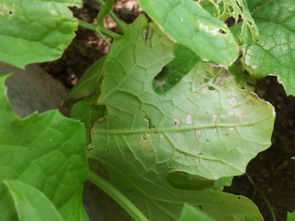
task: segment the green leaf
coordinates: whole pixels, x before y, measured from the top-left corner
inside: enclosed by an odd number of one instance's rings
[[[55,207],[45,195],[37,189],[27,184],[14,180],[7,180],[3,182],[7,187],[12,198],[17,212],[19,221],[30,221],[34,220],[43,221],[62,221],[64,220],[59,213]]]
[[[86,214],[83,208],[81,197],[83,184],[87,176],[87,163],[84,149],[85,147],[85,131],[84,127],[81,123],[71,119],[66,118],[57,111],[50,111],[39,115],[34,114],[22,120],[15,116],[9,105],[5,93],[4,82],[5,78],[0,75],[0,102],[1,106],[0,113],[0,171],[0,220],[10,221],[16,221],[16,215],[13,204],[2,181],[9,179],[14,179],[29,184],[43,192],[54,204],[66,221],[87,220]]]
[[[138,0],[144,11],[152,18],[154,22],[160,25],[174,39],[181,44],[189,48],[203,60],[207,60],[227,66],[231,64],[237,59],[239,52],[238,46],[232,34],[226,25],[218,19],[212,16],[196,2],[189,0],[167,0],[163,1],[153,0]]]
[[[231,186],[232,185],[233,177],[224,177],[220,178],[214,182],[214,187],[213,185],[212,189],[217,190],[218,190],[222,191],[224,187],[229,186]]]
[[[65,99],[65,102],[69,101],[73,101],[99,94],[101,77],[102,72],[105,60],[105,57],[103,57],[99,59],[94,63],[84,72],[82,76],[78,81],[78,82],[75,86],[69,93]]]
[[[283,85],[287,94],[295,96],[295,67],[294,63],[295,51],[295,1],[291,0],[278,0],[274,1],[262,0],[257,0],[253,2],[249,1],[249,5],[256,23],[258,26],[260,34],[260,40],[255,44],[246,46],[245,52],[242,60],[246,68],[253,77],[260,78],[269,75],[275,75],[278,77],[278,81]]]
[[[291,212],[290,214],[288,211],[287,217],[287,221],[295,221],[295,212]]]
[[[82,0],[53,0],[49,1],[39,0],[1,0],[0,7],[0,61],[8,63],[21,68],[30,63],[50,61],[59,58],[75,36],[75,32],[78,25],[78,20],[74,19],[68,6],[82,6]]]
[[[228,69],[231,74],[235,76],[235,80],[238,86],[252,92],[256,91],[255,90],[256,80],[253,76],[249,76],[249,74],[245,71],[244,66],[241,61],[237,61],[239,62],[236,62]]]
[[[181,215],[178,221],[214,221],[213,219],[204,213],[202,212],[198,209],[188,204],[185,204],[181,213]]]
[[[214,180],[207,179],[199,176],[197,175],[193,175],[181,172],[172,172],[174,173],[169,173],[167,177],[168,182],[173,186],[177,188],[193,190],[203,190],[210,187],[214,186]]]
[[[71,117],[75,119],[77,119],[81,121],[85,124],[86,128],[87,143],[89,143],[90,131],[91,130],[93,126],[95,121],[100,119],[103,120],[105,115],[105,107],[101,105],[96,105],[97,98],[96,96],[92,96],[84,99],[74,104],[71,110]]]
[[[221,177],[237,175],[244,173],[247,163],[259,152],[270,146],[270,141],[274,120],[274,114],[272,106],[258,98],[254,95],[237,87],[233,78],[225,70],[209,64],[197,64],[177,85],[161,96],[154,91],[152,83],[154,78],[174,57],[175,44],[168,39],[153,23],[149,27],[153,34],[148,40],[141,35],[148,25],[142,16],[134,24],[129,27],[123,38],[114,42],[106,60],[101,91],[98,103],[106,106],[106,116],[104,121],[96,123],[92,131],[92,139],[90,155],[108,170],[112,183],[125,194],[152,220],[177,219],[184,202],[189,202],[195,205],[200,205],[209,214],[216,217],[218,209],[223,215],[219,220],[225,220],[233,214],[242,214],[249,213],[254,216],[260,216],[256,207],[246,199],[223,193],[211,191],[197,192],[181,190],[172,187],[167,180],[167,175],[176,171],[192,174],[209,179],[217,179]],[[225,206],[229,207],[223,211]]]

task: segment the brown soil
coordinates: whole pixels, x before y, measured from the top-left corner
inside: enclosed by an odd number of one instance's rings
[[[256,188],[259,188],[267,198],[266,201],[262,196],[249,181],[246,175],[235,178],[232,186],[226,189],[226,191],[237,194],[242,194],[253,200],[261,211],[266,221],[270,221],[273,220],[267,202],[268,199],[278,221],[285,221],[287,211],[295,211],[295,160],[290,159],[295,155],[295,97],[287,97],[281,85],[277,81],[275,77],[268,77],[258,82],[256,91],[259,96],[268,101],[275,107],[277,116],[276,117],[275,126],[272,140],[273,144],[269,149],[261,153],[254,159],[250,162],[247,168],[247,173],[254,181]]]
[[[248,197],[254,201],[261,211],[266,221],[273,220],[268,207],[267,202],[255,188],[257,188],[264,193],[270,204],[276,216],[278,221],[286,220],[286,212],[295,210],[295,160],[289,159],[295,155],[295,98],[286,96],[282,87],[277,82],[275,77],[269,77],[259,81],[257,85],[257,92],[259,96],[268,101],[276,108],[277,115],[273,137],[273,144],[271,148],[259,154],[256,158],[252,160],[248,166],[247,173],[254,181],[256,187],[253,186],[245,175],[235,178],[232,186],[226,189],[227,192],[244,195]],[[107,50],[107,46],[102,41],[94,32],[79,28],[76,37],[70,46],[59,60],[52,62],[43,64],[44,69],[63,82],[67,87],[71,88],[87,67],[97,59],[105,54]],[[136,16],[140,13],[140,9],[134,4],[135,0],[118,0],[114,9],[117,14],[128,23],[132,22]],[[75,15],[81,19],[90,22],[94,19],[100,7],[93,1],[88,0],[84,8],[79,10],[73,9]],[[106,25],[116,30],[116,28],[109,17]]]

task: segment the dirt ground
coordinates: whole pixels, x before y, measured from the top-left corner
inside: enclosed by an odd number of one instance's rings
[[[245,175],[235,178],[232,186],[226,189],[227,192],[244,195],[253,200],[259,208],[266,220],[269,221],[273,220],[270,207],[271,207],[278,221],[282,221],[286,220],[286,212],[295,210],[295,160],[291,160],[291,157],[295,156],[295,98],[286,96],[282,86],[278,84],[275,77],[268,77],[258,82],[256,91],[260,97],[274,105],[276,110],[277,116],[272,140],[273,144],[271,148],[261,153],[248,164],[247,173],[254,181],[254,186]],[[65,84],[69,88],[73,87],[77,80],[88,66],[108,51],[108,48],[94,32],[79,28],[76,37],[61,59],[53,62],[42,64],[43,68]],[[134,0],[120,0],[116,2],[115,11],[118,15],[128,23],[132,22],[140,12]],[[88,22],[92,22],[100,8],[95,2],[88,0],[83,9],[73,9],[74,15]],[[108,18],[106,25],[115,30],[114,23]]]
[[[272,139],[273,144],[269,149],[261,153],[254,159],[250,162],[247,168],[247,174],[253,179],[256,186],[264,194],[267,199],[263,198],[259,191],[255,191],[255,186],[253,186],[245,175],[235,178],[232,186],[226,189],[226,191],[237,194],[242,194],[253,200],[259,208],[267,221],[273,220],[271,214],[267,201],[268,201],[279,221],[285,221],[287,211],[295,211],[295,160],[290,159],[295,155],[295,97],[287,97],[281,85],[277,83],[276,77],[268,77],[258,82],[256,91],[259,96],[268,101],[275,107],[276,113],[276,117],[275,126]]]

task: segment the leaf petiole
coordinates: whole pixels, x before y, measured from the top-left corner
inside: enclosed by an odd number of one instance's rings
[[[96,19],[98,24],[101,25],[103,25],[103,20],[106,15],[111,12],[113,4],[114,4],[114,0],[106,0],[105,4],[103,5],[102,6],[102,7],[98,14]]]
[[[117,15],[111,11],[109,11],[109,14],[112,18],[117,24],[118,27],[122,33],[125,33],[127,24],[117,17]],[[104,7],[107,3],[106,4],[104,0],[97,0],[98,3]],[[107,1],[110,2],[112,1]]]
[[[88,176],[88,180],[90,181],[101,189],[115,200],[121,207],[125,209],[125,210],[134,220],[139,221],[148,221],[148,220],[145,216],[129,199],[118,190],[99,176],[94,172],[90,170],[89,169]]]

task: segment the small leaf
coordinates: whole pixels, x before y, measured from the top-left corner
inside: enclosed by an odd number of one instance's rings
[[[78,25],[78,20],[74,19],[68,6],[82,6],[82,0],[53,0],[49,1],[39,0],[24,0],[20,2],[19,0],[1,0],[0,7],[0,61],[2,61],[21,68],[28,64],[32,63],[50,61],[59,58],[75,36],[75,32]]]
[[[14,180],[7,180],[3,182],[7,187],[12,198],[18,215],[19,221],[30,221],[34,220],[43,221],[62,221],[64,220],[59,213],[55,207],[45,195],[37,189],[27,184]]]
[[[245,52],[242,60],[246,68],[253,77],[260,78],[269,75],[275,75],[278,77],[278,81],[283,85],[287,94],[295,96],[295,67],[294,63],[295,51],[295,0],[278,0],[274,1],[262,0],[258,0],[253,2],[249,1],[250,8],[255,21],[258,26],[260,34],[260,40],[255,44],[250,44],[246,46]]]
[[[227,66],[233,63],[238,58],[239,48],[232,34],[226,25],[218,19],[212,16],[196,2],[189,0],[167,0],[163,1],[153,0],[139,0],[139,2],[146,13],[170,35],[178,42],[190,49],[203,60],[207,60]]]
[[[181,213],[181,215],[178,221],[214,221],[213,219],[204,213],[202,212],[198,209],[188,204],[185,204]]]

